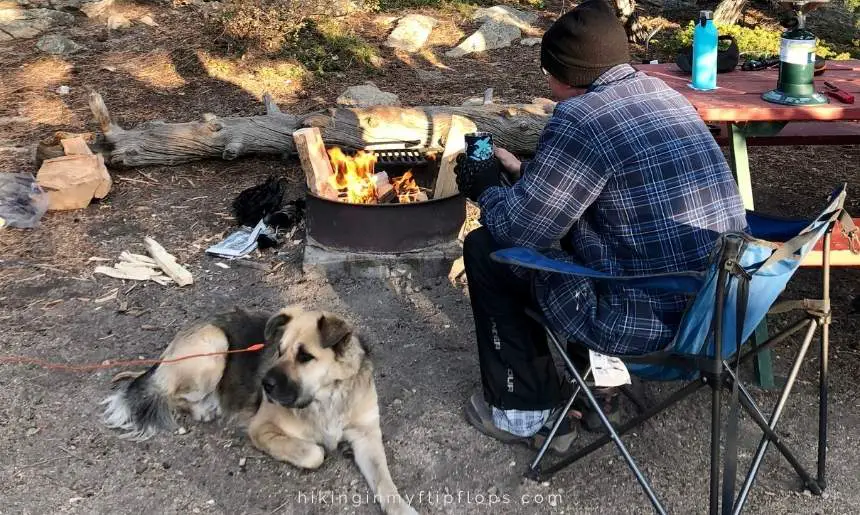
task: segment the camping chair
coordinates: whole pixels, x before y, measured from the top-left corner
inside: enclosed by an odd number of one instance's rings
[[[619,356],[631,374],[649,381],[686,381],[687,385],[617,428],[608,421],[585,379],[592,370],[579,371],[565,350],[565,338],[554,332],[540,313],[528,313],[546,328],[551,342],[562,357],[574,391],[562,413],[569,412],[580,391],[598,415],[607,434],[542,470],[541,462],[564,417],[560,416],[525,475],[537,480],[548,477],[613,441],[658,513],[667,513],[620,437],[705,386],[711,387],[710,514],[717,514],[722,503],[722,513],[740,513],[770,443],[779,450],[812,493],[820,496],[826,485],[825,472],[827,437],[828,327],[831,315],[829,290],[831,233],[839,221],[847,238],[857,239],[857,231],[843,207],[846,193],[844,185],[833,193],[825,209],[812,221],[785,221],[749,212],[747,218],[750,234],[726,233],[718,237],[706,270],[643,276],[614,276],[574,264],[551,259],[530,248],[508,248],[493,253],[493,260],[537,271],[585,276],[595,281],[623,281],[627,286],[683,293],[692,296],[673,341],[664,349],[646,354]],[[792,454],[775,430],[817,328],[821,329],[820,349],[817,475],[813,478]],[[739,365],[803,330],[804,338],[770,418],[765,416],[739,379]],[[821,299],[775,302],[807,254],[823,238],[822,289]],[[738,423],[741,407],[764,433],[739,492],[735,499]],[[803,312],[800,319],[759,345],[744,345],[767,314],[784,313],[796,310]],[[724,389],[730,392],[726,432],[722,495],[720,503],[721,395]]]

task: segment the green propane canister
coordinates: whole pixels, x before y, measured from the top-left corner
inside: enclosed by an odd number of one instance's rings
[[[797,2],[796,5],[798,17],[798,27],[783,33],[781,41],[779,72],[777,85],[776,89],[763,94],[762,98],[769,102],[786,105],[811,105],[826,104],[828,101],[826,96],[815,91],[814,80],[816,49],[816,39],[815,35],[803,27],[805,19],[803,8],[807,2]]]

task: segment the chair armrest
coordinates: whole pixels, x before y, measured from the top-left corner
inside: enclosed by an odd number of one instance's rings
[[[519,247],[499,250],[491,254],[491,258],[497,262],[539,271],[591,278],[595,280],[614,281],[624,281],[628,286],[641,288],[658,289],[678,293],[688,293],[693,294],[699,291],[704,281],[704,272],[683,272],[659,274],[632,276],[617,276],[598,271],[573,263],[552,259],[533,249]]]

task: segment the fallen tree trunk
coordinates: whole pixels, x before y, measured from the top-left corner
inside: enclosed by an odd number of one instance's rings
[[[293,155],[296,151],[292,133],[300,128],[319,127],[326,145],[355,149],[392,145],[396,148],[411,148],[427,151],[443,150],[452,114],[471,119],[479,130],[492,133],[497,145],[508,149],[516,154],[527,155],[533,153],[541,131],[554,107],[551,101],[537,98],[534,104],[461,106],[396,107],[384,106],[359,109],[336,108],[300,116],[282,112],[267,93],[264,97],[266,115],[222,118],[207,114],[202,121],[179,123],[148,122],[132,129],[124,129],[113,123],[101,95],[95,92],[90,94],[90,107],[103,132],[106,145],[105,157],[111,164],[128,166],[171,165],[209,158],[235,159],[242,156],[257,155]]]

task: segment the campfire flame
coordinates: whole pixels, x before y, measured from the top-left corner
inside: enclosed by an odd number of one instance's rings
[[[422,192],[415,181],[411,171],[406,172],[403,176],[396,178],[391,181],[396,195],[398,196],[398,202],[403,203],[416,202],[422,200],[427,200],[426,195],[421,199]]]
[[[334,173],[329,180],[330,184],[338,191],[346,189],[348,203],[375,203],[377,197],[372,178],[376,157],[373,153],[359,151],[354,157],[346,156],[340,148],[335,147],[328,151]]]
[[[393,189],[399,203],[406,203],[424,201],[428,200],[427,196],[420,188],[416,182],[411,171],[407,171],[403,176],[391,179],[388,183],[386,174],[375,174],[374,169],[377,159],[376,155],[371,152],[359,151],[353,156],[347,156],[338,146],[327,150],[334,174],[329,179],[329,184],[339,193],[346,193],[339,199],[345,202],[361,204],[374,204],[379,202],[380,196]],[[384,177],[382,181],[387,184],[378,184],[380,175]]]

